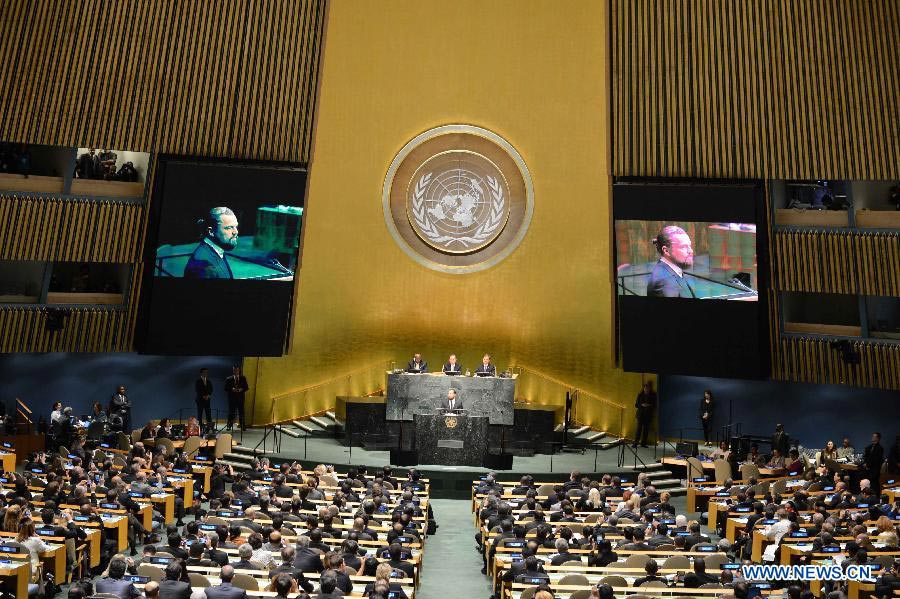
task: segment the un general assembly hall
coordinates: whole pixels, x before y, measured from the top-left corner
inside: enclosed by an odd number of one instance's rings
[[[900,595],[900,0],[4,0],[0,13],[0,599],[884,599]]]

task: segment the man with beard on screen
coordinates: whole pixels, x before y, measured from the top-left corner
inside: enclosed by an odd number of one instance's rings
[[[695,298],[696,295],[686,279],[684,271],[693,266],[693,252],[691,239],[683,229],[677,226],[671,225],[663,228],[655,238],[654,243],[660,256],[650,275],[647,284],[647,297],[668,297]]]
[[[233,279],[234,277],[225,255],[226,251],[235,249],[238,241],[238,221],[233,211],[226,207],[216,207],[211,209],[207,217],[198,223],[205,227],[203,237],[189,259],[184,271],[184,278],[225,279]]]

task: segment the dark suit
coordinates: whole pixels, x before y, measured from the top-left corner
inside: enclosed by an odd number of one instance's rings
[[[711,399],[709,403],[706,403],[705,398],[701,398],[698,414],[701,422],[704,433],[704,441],[708,443],[711,437],[712,424],[715,411],[715,401]],[[705,413],[707,417],[703,417]]]
[[[95,583],[95,591],[98,593],[105,593],[115,595],[121,599],[134,599],[141,595],[132,582],[121,579],[115,579],[107,577],[99,580]]]
[[[247,595],[246,590],[232,586],[230,582],[208,587],[204,591],[208,599],[245,599]]]
[[[313,552],[308,549],[302,548],[298,548],[295,554],[295,558],[293,564],[295,568],[302,572],[313,572],[320,573],[324,569],[322,560],[319,554]]]
[[[659,260],[654,267],[648,280],[646,294],[649,297],[671,297],[692,298],[696,297],[693,290],[687,281],[686,277],[677,275],[667,263]]]
[[[179,581],[165,580],[159,581],[159,599],[190,599],[191,595],[191,587],[189,583]]]
[[[238,378],[233,375],[226,379],[225,386],[225,390],[228,396],[228,428],[233,427],[236,414],[241,428],[245,429],[244,412],[244,397],[245,393],[249,388],[246,377],[241,374]]]
[[[125,395],[120,395],[117,393],[112,396],[110,402],[108,412],[111,418],[114,414],[118,414],[121,416],[123,424],[123,431],[127,434],[131,434],[131,420],[130,416],[131,412],[131,406],[130,402]]]
[[[427,362],[423,360],[416,364],[414,360],[410,360],[407,366],[406,371],[410,373],[425,373],[428,371]]]
[[[442,370],[444,374],[451,375],[459,375],[463,373],[463,369],[462,365],[458,362],[455,364],[450,364],[449,362],[444,364]]]
[[[219,279],[234,279],[232,271],[224,254],[221,257],[210,244],[214,243],[205,239],[197,245],[186,266],[183,274],[184,278]]]
[[[880,478],[882,465],[884,461],[884,450],[880,443],[867,446],[864,451],[863,459],[871,484],[871,488],[877,496],[880,491]]]
[[[485,365],[481,364],[475,372],[475,376],[496,376],[496,367],[492,364]]]
[[[212,424],[211,407],[211,397],[213,390],[213,386],[209,377],[204,381],[202,376],[195,381],[195,390],[196,394],[195,401],[198,412],[198,419],[201,429],[204,423],[203,416],[205,410],[207,422]]]
[[[459,398],[458,394],[454,401],[453,407],[451,409],[449,398],[444,398],[441,403],[441,408],[445,410],[453,409],[454,410],[459,410],[464,409],[463,401]]]
[[[657,395],[652,390],[649,394],[645,394],[642,390],[638,395],[635,403],[637,422],[638,425],[634,440],[634,444],[646,445],[650,427],[657,400]]]

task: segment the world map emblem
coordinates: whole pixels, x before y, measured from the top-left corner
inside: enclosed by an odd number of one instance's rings
[[[470,125],[448,125],[427,131],[406,144],[391,164],[384,184],[383,203],[387,227],[403,250],[419,263],[432,269],[460,274],[484,269],[494,265],[511,253],[522,239],[530,221],[533,208],[533,193],[530,175],[523,159],[508,142],[493,132]]]

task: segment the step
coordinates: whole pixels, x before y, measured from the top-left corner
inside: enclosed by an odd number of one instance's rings
[[[678,486],[682,485],[682,479],[668,478],[670,479],[664,479],[656,480],[652,481],[652,485],[658,489],[666,488],[673,485]]]
[[[554,432],[560,433],[564,431],[565,427],[566,426],[562,423],[561,423],[554,428]]]
[[[320,417],[330,423],[328,424],[332,426],[336,426],[339,428],[344,428],[344,423],[337,418],[334,411],[326,411],[324,415]]]
[[[607,436],[607,433],[604,431],[600,431],[598,432],[594,432],[591,434],[584,436],[585,440],[592,444],[597,442]]]
[[[646,472],[647,476],[650,480],[653,480],[670,477],[674,474],[668,470],[653,470]]]
[[[315,432],[319,428],[311,425],[307,422],[297,420],[293,420],[292,424],[307,434],[311,434]]]
[[[217,463],[226,465],[230,465],[234,470],[239,471],[244,471],[250,469],[250,464],[243,462],[234,462],[229,460],[221,459],[217,461]]]
[[[569,431],[570,435],[579,436],[592,430],[590,426],[581,426],[583,427],[574,428]]]
[[[664,490],[672,496],[683,496],[687,494],[687,488],[682,486],[677,487],[667,488]]]
[[[253,448],[245,446],[234,444],[231,453],[240,454],[245,454],[251,456],[263,456],[273,452],[267,452],[261,449]]]
[[[309,418],[309,421],[320,427],[323,430],[327,430],[329,426],[334,426],[334,424],[321,417],[313,416]]]
[[[237,462],[244,463],[249,465],[253,460],[257,459],[255,455],[250,455],[242,453],[224,453],[223,458],[229,461],[233,462]]]
[[[293,438],[299,438],[303,436],[302,434],[291,428],[288,428],[280,425],[276,425],[275,428],[279,433],[287,434],[289,436]]]
[[[646,471],[658,469],[664,466],[659,462],[653,462],[646,464],[640,464],[633,469],[641,471]]]
[[[612,449],[617,447],[622,443],[621,439],[616,439],[612,440],[603,441],[599,443],[591,443],[591,447],[595,447],[603,450],[607,450]]]

